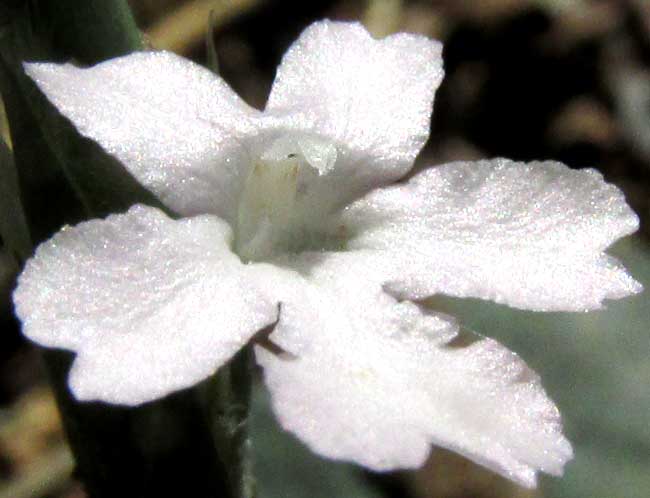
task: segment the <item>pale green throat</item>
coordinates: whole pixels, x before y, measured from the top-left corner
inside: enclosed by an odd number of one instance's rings
[[[293,137],[287,136],[274,141],[251,166],[239,203],[237,215],[237,227],[235,233],[235,251],[244,261],[265,261],[284,254],[313,250],[338,249],[341,245],[341,229],[333,230],[327,226],[325,213],[315,213],[311,186],[332,169],[337,158],[337,150],[332,144],[312,137]]]

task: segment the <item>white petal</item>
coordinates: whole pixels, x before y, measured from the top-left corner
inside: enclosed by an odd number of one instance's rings
[[[376,191],[356,203],[344,214],[346,227],[353,235],[349,248],[372,248],[384,251],[387,271],[392,271],[391,292],[411,298],[420,298],[440,293],[463,297],[477,297],[531,310],[583,310],[601,307],[604,299],[620,298],[641,290],[641,286],[629,276],[616,260],[602,253],[612,242],[638,229],[638,218],[626,204],[623,194],[594,170],[572,170],[559,163],[545,162],[524,164],[502,159],[489,161],[452,163],[430,169],[416,176],[406,184]]]
[[[155,193],[167,205],[181,215],[211,213],[230,219],[242,174],[240,164],[247,164],[248,160],[238,141],[250,126],[250,120],[258,113],[249,107],[217,76],[192,62],[167,52],[139,52],[83,69],[67,64],[33,63],[25,64],[26,72],[61,112],[74,123],[81,133],[97,141],[109,152],[117,157],[140,182]]]
[[[215,216],[203,216],[175,222],[154,208],[136,206],[124,214],[110,216],[105,220],[93,220],[63,230],[39,247],[20,277],[13,299],[26,336],[43,345],[69,349],[78,353],[69,380],[76,397],[83,400],[97,399],[115,403],[134,405],[161,397],[175,390],[193,385],[211,374],[231,357],[260,328],[274,321],[277,315],[276,303],[266,299],[251,285],[247,267],[229,250],[231,235],[229,227]]]
[[[286,53],[278,70],[266,110],[270,115],[283,116],[298,129],[309,129],[332,141],[339,150],[339,160],[333,174],[339,176],[339,187],[356,190],[375,186],[403,176],[411,167],[416,156],[428,137],[434,94],[443,77],[440,43],[421,36],[403,33],[376,40],[358,23],[322,21],[308,27]]]
[[[432,443],[452,449],[524,485],[534,486],[536,470],[559,474],[572,453],[570,445],[562,435],[558,411],[545,394],[538,379],[517,356],[489,338],[464,346],[452,342],[459,329],[448,317],[426,311],[411,302],[398,302],[382,290],[379,282],[371,280],[377,268],[358,264],[354,256],[311,255],[319,263],[310,265],[309,280],[298,301],[283,300],[279,322],[271,338],[293,355],[275,354],[256,346],[256,357],[264,369],[266,382],[271,391],[274,409],[283,427],[295,434],[315,451],[327,457],[353,461],[377,471],[417,467],[424,463]],[[307,347],[302,338],[309,334]]]

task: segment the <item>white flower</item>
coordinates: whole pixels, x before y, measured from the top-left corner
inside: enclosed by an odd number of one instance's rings
[[[284,56],[264,113],[246,106],[219,77],[180,57],[164,52],[137,53],[82,70],[68,64],[26,64],[27,73],[83,134],[96,140],[182,219],[175,221],[153,207],[135,206],[127,212],[64,229],[40,247],[25,268],[14,297],[25,335],[42,345],[67,349],[78,353],[68,381],[77,399],[136,405],[192,385],[212,374],[263,327],[278,321],[270,338],[288,354],[276,354],[255,346],[279,421],[320,455],[356,462],[376,470],[416,467],[424,462],[432,444],[450,448],[524,485],[534,486],[537,470],[559,475],[573,451],[561,432],[559,412],[543,391],[539,379],[517,356],[493,340],[477,337],[471,345],[458,345],[459,326],[447,316],[430,311],[413,301],[438,293],[486,299],[530,310],[585,310],[599,308],[605,298],[619,298],[640,291],[640,287],[605,250],[613,241],[636,230],[638,221],[621,194],[594,170],[575,171],[555,162],[524,164],[503,159],[447,164],[426,170],[408,181],[385,187],[406,175],[427,138],[434,93],[443,76],[440,44],[420,36],[400,34],[374,41],[360,25],[325,21],[311,25]]]

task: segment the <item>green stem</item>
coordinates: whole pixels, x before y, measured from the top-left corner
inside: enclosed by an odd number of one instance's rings
[[[226,367],[222,368],[216,376],[204,383],[200,393],[206,416],[210,424],[215,445],[220,449],[224,465],[227,470],[229,487],[233,498],[255,498],[255,481],[252,470],[251,445],[248,428],[252,385],[252,348],[246,347],[237,354]]]

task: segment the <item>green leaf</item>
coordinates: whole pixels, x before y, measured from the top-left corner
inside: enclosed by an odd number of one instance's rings
[[[137,183],[125,169],[95,143],[80,136],[72,125],[49,103],[23,71],[22,62],[40,60],[56,61],[73,60],[92,63],[140,48],[141,44],[124,0],[15,0],[11,3],[0,3],[0,85],[9,123],[19,187],[33,242],[42,242],[65,224],[122,210],[137,202],[160,206],[156,198]],[[67,377],[73,355],[60,351],[42,350],[62,416],[63,423],[77,463],[77,476],[82,480],[89,495],[98,498],[128,495],[142,497],[179,496],[186,492],[198,497],[230,496],[223,481],[224,473],[219,466],[219,456],[210,439],[210,431],[191,389],[176,393],[158,402],[134,408],[129,408],[93,403],[78,403],[67,388]]]
[[[142,48],[142,36],[135,23],[127,2],[123,0],[32,0],[32,9],[30,18],[36,32],[46,36],[54,50],[67,59],[72,56],[81,64],[91,64],[133,52]]]
[[[30,111],[30,107],[17,80],[22,76],[15,73],[3,57],[6,47],[3,38],[0,42],[0,88],[10,126],[17,180],[26,219],[33,241],[37,243],[47,239],[64,224],[77,222],[87,217],[77,194],[71,186],[60,161],[45,139],[39,123]]]
[[[16,255],[18,260],[26,260],[31,253],[32,244],[24,212],[22,208],[16,171],[12,153],[2,139],[0,139],[0,232],[5,246]]]
[[[65,209],[57,221],[73,222],[85,217],[104,216],[112,212],[125,210],[132,204],[140,202],[161,207],[159,201],[135,180],[118,161],[106,153],[93,141],[81,137],[72,124],[59,113],[40,92],[32,81],[23,72],[22,61],[61,59],[60,43],[47,38],[50,26],[44,27],[42,17],[34,17],[34,10],[22,8],[15,12],[11,22],[0,40],[0,60],[2,64],[1,87],[7,109],[15,149],[21,187],[26,198],[26,210],[30,223],[42,224],[37,220],[38,214],[48,211],[46,206],[32,206],[27,201],[36,201],[31,194],[39,191],[38,184],[52,184],[54,180],[64,195],[50,199],[53,203],[64,204]],[[61,226],[60,223],[48,230],[39,230],[35,240],[39,241]],[[41,10],[47,11],[52,2],[37,2]],[[99,56],[109,52],[105,42],[98,51]],[[78,52],[88,59],[88,47]],[[118,44],[114,51],[119,53],[124,47]],[[40,175],[47,177],[47,181],[41,180]],[[79,208],[79,202],[83,206],[85,213]]]
[[[7,109],[20,185],[25,203],[27,216],[35,242],[43,241],[64,224],[125,210],[136,202],[164,208],[158,200],[132,177],[121,164],[92,141],[81,137],[72,124],[58,113],[23,71],[22,61],[73,61],[89,64],[143,48],[125,0],[24,0],[18,8],[0,4],[0,86]],[[247,410],[236,412],[240,400],[227,397],[222,404],[223,426],[207,418],[198,389],[188,389],[143,406],[127,408],[101,404],[76,402],[67,387],[67,376],[72,358],[66,353],[45,349],[44,354],[67,434],[78,465],[77,474],[93,498],[123,495],[126,488],[131,495],[141,497],[190,495],[198,497],[250,498],[253,479],[248,475],[247,434],[239,428],[246,423]],[[233,365],[221,369],[222,387],[237,380],[238,369]],[[214,430],[224,429],[222,445],[215,447]],[[244,398],[248,390],[231,394]]]

